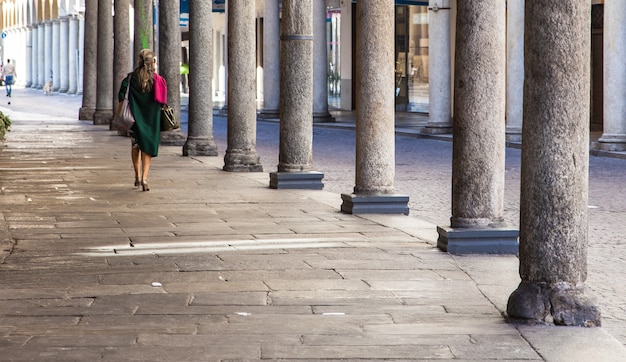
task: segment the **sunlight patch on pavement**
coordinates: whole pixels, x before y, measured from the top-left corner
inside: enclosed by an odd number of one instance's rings
[[[210,241],[173,242],[161,243],[133,243],[127,244],[107,245],[90,248],[86,251],[77,254],[84,256],[131,256],[154,255],[189,254],[202,253],[212,253],[230,251],[245,251],[291,249],[322,248],[347,248],[351,247],[347,242],[355,240],[346,238],[303,238],[301,239],[270,239],[248,240]]]

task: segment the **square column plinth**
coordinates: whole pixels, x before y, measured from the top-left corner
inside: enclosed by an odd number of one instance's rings
[[[387,195],[368,195],[346,194],[341,195],[343,202],[340,208],[342,212],[350,214],[400,214],[409,215],[409,210],[408,205],[409,197],[406,195],[393,194]]]
[[[514,229],[498,228],[475,229],[442,227],[437,226],[437,230],[439,235],[437,242],[438,249],[454,254],[518,254],[519,245],[518,241],[519,231]]]
[[[270,188],[275,189],[299,189],[322,190],[324,185],[322,181],[324,174],[320,172],[274,172],[270,173]]]

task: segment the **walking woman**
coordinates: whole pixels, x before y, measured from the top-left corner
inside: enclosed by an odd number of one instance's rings
[[[135,187],[141,186],[144,192],[150,190],[147,180],[152,157],[157,157],[160,138],[160,121],[161,115],[159,103],[155,101],[154,88],[154,79],[156,62],[154,53],[148,49],[144,49],[139,54],[139,64],[122,82],[118,95],[119,105],[117,111],[119,113],[128,86],[130,86],[129,97],[130,108],[136,122],[128,133],[131,139],[131,156],[135,174]]]

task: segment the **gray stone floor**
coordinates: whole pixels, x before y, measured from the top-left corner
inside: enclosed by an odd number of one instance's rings
[[[329,187],[324,191],[271,190],[267,187],[272,163],[267,144],[258,144],[267,165],[264,173],[223,173],[223,143],[218,157],[181,157],[181,147],[162,147],[150,175],[151,192],[142,192],[134,188],[128,140],[103,127],[75,120],[81,97],[61,95],[46,97],[33,90],[16,90],[11,104],[0,108],[11,116],[15,125],[0,150],[0,236],[6,250],[0,258],[0,359],[10,361],[153,361],[284,360],[469,360],[626,361],[626,350],[609,328],[584,329],[547,326],[518,326],[505,323],[503,312],[507,298],[519,281],[515,256],[452,256],[434,249],[434,227],[443,216],[446,200],[435,201],[428,218],[428,205],[412,207],[411,216],[372,215],[364,217],[340,214],[338,189],[344,189],[351,179],[333,168],[329,169]],[[606,258],[590,249],[590,273],[615,275],[624,270],[617,242]],[[425,173],[435,182],[446,176],[441,166]],[[611,298],[611,308],[624,312],[618,299]]]

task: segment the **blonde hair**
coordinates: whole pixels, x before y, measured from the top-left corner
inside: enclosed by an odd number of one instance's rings
[[[139,54],[139,62],[134,72],[137,76],[143,92],[147,92],[152,90],[153,84],[154,75],[156,68],[156,62],[155,55],[153,51],[149,49],[142,49]]]

